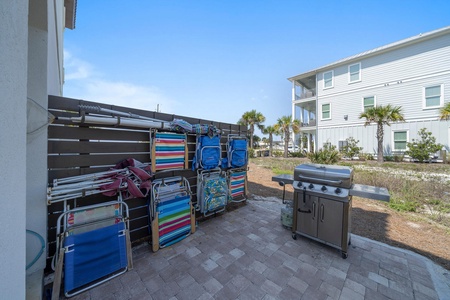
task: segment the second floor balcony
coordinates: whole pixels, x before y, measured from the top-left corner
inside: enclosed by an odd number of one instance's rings
[[[293,96],[294,100],[299,100],[311,98],[317,96],[316,77],[317,76],[313,75],[303,78],[301,78],[293,80]]]
[[[315,97],[316,95],[316,90],[313,90],[301,89],[297,92],[296,90],[295,99],[296,100],[300,100]]]
[[[316,124],[316,119],[312,119],[306,122],[301,122],[301,127],[315,127],[317,123]]]

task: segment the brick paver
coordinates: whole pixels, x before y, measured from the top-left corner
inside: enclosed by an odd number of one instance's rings
[[[153,253],[148,245],[141,245],[133,249],[134,269],[102,285],[76,296],[72,299],[329,299],[439,299],[440,296],[437,291],[425,259],[409,252],[387,246],[353,235],[346,260],[342,259],[338,250],[302,237],[293,240],[290,231],[281,226],[279,205],[264,206],[262,202],[249,200],[246,205],[200,223],[196,233],[172,246]],[[446,284],[450,286],[450,280]]]

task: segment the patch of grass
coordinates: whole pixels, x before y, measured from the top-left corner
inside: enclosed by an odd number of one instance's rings
[[[272,173],[275,173],[277,175],[287,174],[291,174],[291,175],[293,174],[293,170],[291,168],[290,170],[282,169],[275,168],[271,170],[274,172]]]
[[[369,185],[387,188],[391,196],[391,201],[385,206],[398,211],[404,212],[408,215],[418,215],[431,221],[436,222],[450,229],[450,189],[450,182],[444,183],[440,180],[443,174],[450,174],[450,165],[446,164],[423,164],[403,162],[402,163],[390,162],[379,164],[373,161],[340,161],[338,165],[354,167],[354,183]],[[309,159],[303,158],[278,158],[263,157],[261,158],[254,158],[250,160],[260,166],[270,169],[277,175],[286,174],[293,174],[294,168],[303,163],[310,163]],[[425,174],[418,174],[408,177],[403,176],[401,172],[408,172],[414,174],[414,172],[422,172]],[[367,169],[355,168],[360,165],[373,168]],[[381,168],[386,172],[374,171]],[[414,212],[418,214],[410,214]]]
[[[259,166],[273,170],[277,169],[280,170],[290,170],[290,173],[293,173],[294,168],[300,164],[309,161],[305,158],[293,158],[271,157],[273,158],[267,157],[260,157],[256,158],[252,158],[251,161]]]
[[[398,211],[409,212],[416,212],[417,210],[420,206],[417,202],[413,201],[410,201],[402,199],[398,199],[394,197],[392,197],[390,202],[388,204],[389,207],[393,209]]]

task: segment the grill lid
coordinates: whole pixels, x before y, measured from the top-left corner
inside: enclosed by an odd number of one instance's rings
[[[351,188],[353,180],[353,169],[349,167],[332,165],[314,164],[305,163],[297,166],[294,171],[294,180],[302,182],[315,183],[344,188]]]

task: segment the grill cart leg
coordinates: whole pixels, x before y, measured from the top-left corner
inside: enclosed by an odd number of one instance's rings
[[[347,252],[342,251],[341,254],[341,255],[343,259],[347,259],[348,255]]]

